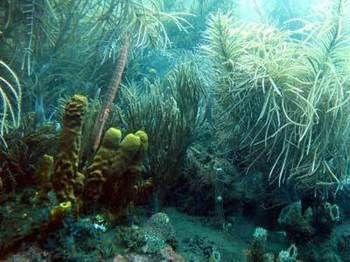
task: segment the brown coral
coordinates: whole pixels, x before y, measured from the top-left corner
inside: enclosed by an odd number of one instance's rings
[[[121,140],[122,134],[120,130],[115,128],[109,128],[105,134],[102,142],[95,156],[91,165],[87,168],[85,186],[85,191],[84,193],[87,200],[97,201],[101,197],[102,193],[102,189],[107,177],[113,174],[113,170],[111,167],[115,156],[116,156],[119,144]]]
[[[145,183],[143,180],[141,175],[143,158],[148,146],[148,138],[146,133],[142,131],[139,131],[134,134],[128,134],[121,143],[118,151],[113,163],[112,168],[117,171],[114,175],[108,178],[106,185],[113,185],[112,187],[108,186],[106,190],[110,199],[110,205],[113,213],[118,215],[122,214],[122,211],[127,209],[128,206],[136,201],[139,195],[149,191],[147,188],[151,188],[150,183],[152,182]]]
[[[75,95],[71,99],[66,105],[63,120],[63,129],[61,134],[59,150],[54,164],[53,187],[60,202],[69,201],[75,202],[76,198],[74,190],[77,176],[78,174],[78,166],[79,154],[81,146],[82,126],[83,118],[85,114],[87,106],[87,98],[83,96]]]
[[[115,215],[119,216],[131,205],[139,200],[141,195],[144,200],[152,189],[152,180],[144,181],[141,176],[143,158],[148,147],[148,135],[143,131],[139,131],[134,134],[129,134],[121,141],[122,134],[119,129],[110,128],[105,135],[102,143],[92,163],[87,169],[84,193],[85,201],[93,200],[94,201],[102,200],[101,202],[107,203]]]
[[[36,171],[35,176],[37,180],[38,186],[39,184],[38,194],[37,196],[38,200],[46,200],[48,192],[52,189],[51,176],[52,178],[53,165],[54,161],[52,156],[46,155],[44,155],[41,160],[38,168]]]

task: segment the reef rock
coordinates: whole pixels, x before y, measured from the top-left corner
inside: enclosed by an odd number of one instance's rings
[[[297,201],[283,208],[279,216],[278,221],[279,225],[294,239],[305,238],[309,238],[314,234],[315,230],[313,226],[313,212],[311,208],[309,208],[302,212],[302,206],[300,201]]]
[[[341,257],[342,257],[343,261],[350,261],[350,225],[349,223],[338,226],[331,235],[331,242],[334,250],[336,250]]]
[[[141,227],[136,227],[128,228],[123,234],[123,239],[127,246],[137,252],[147,254],[160,254],[170,250],[169,248],[174,249],[176,246],[176,242],[175,233],[173,227],[169,218],[166,213],[156,213]]]
[[[143,227],[145,240],[145,244],[141,249],[146,253],[155,253],[165,248],[169,245],[174,247],[176,245],[175,232],[168,216],[164,213],[156,213],[151,217]]]

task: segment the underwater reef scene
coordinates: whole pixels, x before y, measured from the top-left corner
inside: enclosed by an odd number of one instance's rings
[[[327,262],[350,261],[350,0],[23,0],[0,0],[0,261],[75,261],[156,262],[160,261],[219,262]]]

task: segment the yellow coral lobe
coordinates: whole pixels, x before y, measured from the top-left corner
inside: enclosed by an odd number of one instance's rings
[[[71,213],[72,207],[72,205],[70,201],[65,201],[67,202],[63,202],[56,206],[52,209],[51,208],[50,215],[50,219],[52,220],[56,220],[61,218]]]
[[[143,150],[146,151],[148,148],[148,143],[149,139],[147,133],[144,131],[140,130],[138,131],[134,134],[140,138]]]
[[[140,137],[137,136],[133,134],[128,134],[122,141],[120,145],[121,148],[126,151],[131,152],[135,152],[139,150],[141,146],[141,141]]]
[[[106,132],[103,139],[102,144],[103,147],[110,148],[117,148],[121,142],[122,134],[121,130],[116,128],[109,128]]]
[[[42,158],[42,161],[45,163],[49,164],[53,163],[53,157],[49,155],[45,154]]]
[[[86,106],[88,103],[87,97],[82,95],[74,95],[72,98],[72,102],[76,103],[83,106]]]

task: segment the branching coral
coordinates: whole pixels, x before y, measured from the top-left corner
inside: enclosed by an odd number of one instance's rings
[[[347,51],[350,37],[345,28],[345,8],[341,0],[334,13],[311,27],[309,22],[305,26],[305,30],[311,28],[307,37],[303,36],[301,41],[295,41],[292,36],[294,32],[281,32],[271,26],[236,23],[230,15],[219,14],[210,18],[206,38],[207,43],[204,47],[205,54],[212,60],[216,93],[220,109],[219,113],[218,130],[223,138],[222,142],[232,146],[231,150],[238,150],[244,155],[247,168],[260,164],[269,168],[269,179],[280,184],[288,179],[295,181],[301,188],[323,190],[345,179],[347,172],[348,148],[346,140],[350,113],[348,103],[350,98],[346,90],[350,83]]]

